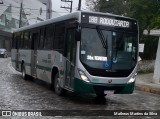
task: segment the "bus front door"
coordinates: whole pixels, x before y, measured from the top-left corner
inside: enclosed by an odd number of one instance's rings
[[[66,51],[67,51],[66,53],[67,57],[65,58],[67,58],[66,63],[66,72],[65,85],[67,88],[71,88],[72,90],[73,86],[74,74],[76,55],[76,47],[75,34],[75,30],[73,29],[68,29],[67,32],[67,39],[66,43],[67,41],[66,45],[67,44],[66,48],[67,46]]]
[[[32,36],[32,46],[33,52],[31,60],[31,75],[36,78],[37,76],[37,71],[36,67],[37,63],[37,52],[38,44],[38,40],[39,36],[38,33],[33,33]]]

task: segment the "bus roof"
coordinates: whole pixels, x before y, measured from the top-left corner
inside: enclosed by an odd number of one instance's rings
[[[20,28],[15,30],[14,32],[17,32],[30,29],[45,25],[56,22],[60,22],[61,21],[70,19],[74,18],[79,19],[80,15],[80,12],[76,12],[69,14],[55,18],[54,19],[50,19],[45,21],[43,21],[39,23],[27,26],[23,27]]]
[[[81,23],[81,14],[84,13],[92,14],[99,15],[106,15],[114,17],[124,18],[132,20],[136,20],[135,19],[123,16],[112,14],[108,13],[94,12],[82,11],[79,11],[72,13],[58,17],[53,19],[48,19],[50,20],[43,21],[39,23],[27,26],[22,27],[13,31],[13,32],[17,32],[26,30],[34,28],[45,25],[52,23],[58,22],[71,19],[77,19],[79,23],[80,21]]]

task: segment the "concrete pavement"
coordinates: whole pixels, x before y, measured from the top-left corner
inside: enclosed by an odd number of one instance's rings
[[[148,73],[150,74],[139,74],[136,79],[136,83],[135,88],[137,90],[139,90],[151,93],[158,94],[160,95],[160,83],[158,84],[152,83],[153,75],[153,73]]]

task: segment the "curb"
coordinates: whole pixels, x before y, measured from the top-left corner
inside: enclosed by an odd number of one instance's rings
[[[157,94],[160,95],[160,90],[158,89],[145,86],[141,85],[135,85],[135,89],[138,90],[143,91],[149,93]]]

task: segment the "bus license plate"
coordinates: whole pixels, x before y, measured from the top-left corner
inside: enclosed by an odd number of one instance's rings
[[[107,90],[103,92],[105,93],[103,94],[105,94],[109,95],[114,94],[114,90]]]

